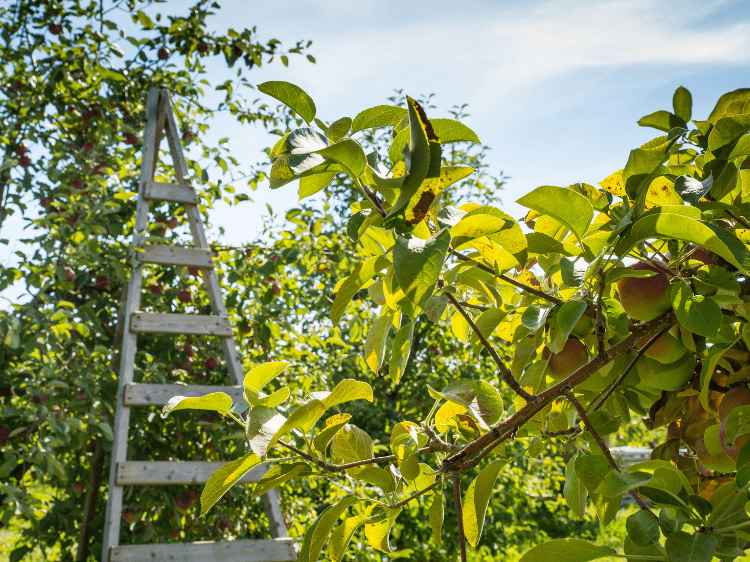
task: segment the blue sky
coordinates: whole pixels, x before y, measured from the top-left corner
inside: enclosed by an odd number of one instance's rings
[[[443,118],[453,105],[467,103],[470,116],[466,122],[489,148],[490,172],[512,176],[502,195],[504,210],[519,218],[524,210],[513,201],[539,185],[567,185],[580,181],[594,184],[625,165],[629,151],[660,133],[635,124],[642,115],[670,107],[673,91],[682,84],[693,93],[695,118],[704,119],[722,93],[750,85],[750,3],[746,0],[537,0],[515,1],[377,0],[225,0],[210,24],[219,30],[257,26],[260,41],[276,37],[288,46],[301,39],[314,41],[309,51],[318,61],[312,65],[301,57],[291,57],[289,69],[276,62],[248,75],[256,84],[268,80],[289,80],[306,90],[315,100],[319,117],[329,122],[343,116],[354,117],[360,110],[383,103],[398,88],[415,97],[433,92],[438,109],[430,115]],[[258,236],[268,202],[279,215],[297,204],[296,185],[288,185],[274,192],[264,186],[250,194],[255,203],[244,202],[238,208],[216,207],[209,218],[215,227],[225,227],[225,243],[242,244]],[[275,140],[259,127],[235,125],[220,115],[211,125],[216,136],[229,136],[232,155],[249,165],[262,159],[259,151]],[[2,263],[9,263],[23,233],[15,217],[8,218],[0,235],[11,240],[10,246],[0,247]],[[169,8],[188,6],[187,1],[170,0]],[[12,299],[12,288],[3,295]]]
[[[219,28],[257,25],[261,39],[275,37],[288,44],[299,39],[310,39],[317,65],[292,57],[289,69],[274,63],[250,75],[254,81],[287,80],[301,86],[315,99],[319,117],[329,122],[343,116],[353,117],[362,109],[384,103],[396,87],[413,96],[435,93],[436,116],[443,117],[454,104],[468,103],[471,116],[465,121],[491,149],[488,160],[491,172],[503,171],[511,177],[502,196],[504,209],[518,218],[524,211],[513,201],[539,185],[567,185],[580,181],[594,184],[625,165],[629,151],[661,133],[637,126],[639,117],[660,109],[670,109],[673,91],[682,84],[693,93],[695,118],[704,119],[722,93],[750,85],[750,2],[717,0],[487,1],[359,1],[325,0],[310,1],[226,0],[213,22]],[[294,185],[272,192],[264,187],[251,194],[256,203],[234,211],[217,207],[211,221],[226,228],[228,242],[240,243],[253,235],[247,216],[258,217],[256,232],[267,201],[278,213],[297,204]],[[256,150],[269,145],[269,138],[260,129],[232,127],[229,134],[234,155],[254,162]]]

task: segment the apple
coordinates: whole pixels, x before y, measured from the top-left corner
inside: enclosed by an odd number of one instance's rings
[[[571,334],[579,338],[583,338],[592,333],[594,328],[594,321],[590,317],[583,315],[578,320],[572,329]]]
[[[688,259],[693,260],[699,261],[705,265],[717,265],[714,259],[711,255],[709,251],[702,247],[693,244],[689,244],[686,249],[689,251],[693,250]]]
[[[671,294],[669,278],[665,273],[647,262],[641,261],[632,266],[633,271],[652,271],[657,273],[650,277],[627,277],[617,281],[617,289],[620,296],[620,302],[627,314],[633,318],[643,321],[650,321],[671,308]],[[662,267],[666,268],[666,264],[660,263]]]
[[[547,370],[547,374],[552,378],[556,380],[564,379],[588,362],[588,351],[582,342],[578,338],[570,337],[566,342],[562,350],[558,354],[553,354],[546,346],[542,353],[542,359],[549,359]]]
[[[188,268],[188,272],[191,276],[195,277],[199,276],[200,272],[199,268],[195,267],[190,267]]]
[[[136,512],[131,509],[127,509],[123,511],[122,516],[125,521],[132,524],[132,523],[136,522],[138,518]]]
[[[66,267],[65,270],[65,274],[66,280],[70,282],[74,281],[75,277],[75,272],[70,267]]]
[[[82,148],[85,153],[89,153],[90,152],[94,149],[95,145],[93,142],[89,141],[90,142],[85,143]]]
[[[238,46],[234,46],[233,49],[233,54],[235,58],[239,58],[243,54],[243,50],[239,47]]]
[[[676,338],[667,332],[652,344],[648,348],[644,353],[646,357],[653,359],[663,364],[673,363],[679,359],[688,351],[681,340]]]
[[[4,427],[0,427],[0,447],[4,446],[5,441],[7,440],[9,436],[11,431],[9,427],[7,426],[2,426]]]
[[[203,55],[207,53],[208,49],[208,44],[203,41],[202,41],[198,43],[197,48],[198,52]]]
[[[217,359],[215,357],[211,357],[205,361],[205,366],[208,370],[212,370],[216,367],[217,367],[219,363]]]
[[[19,144],[15,149],[15,153],[20,157],[25,155],[28,149],[26,148],[24,144]]]
[[[83,492],[85,488],[84,484],[81,482],[74,482],[72,485],[72,486],[75,490],[79,492]]]
[[[129,132],[125,134],[125,143],[133,146],[138,144],[138,138],[134,133],[130,132]]]
[[[169,57],[170,52],[168,48],[164,47],[161,47],[158,51],[157,55],[159,60],[167,60]]]
[[[99,289],[103,289],[107,288],[110,284],[110,281],[106,275],[104,275],[96,277],[95,282],[95,288]]]
[[[194,135],[192,131],[188,130],[187,130],[183,132],[182,139],[184,141],[188,141],[193,139]]]
[[[50,23],[48,28],[50,33],[54,35],[58,35],[61,33],[62,29],[61,25],[57,23]]]
[[[184,303],[188,303],[192,301],[192,294],[189,290],[185,289],[181,289],[177,294],[177,299],[182,302]]]
[[[271,286],[271,289],[274,295],[279,295],[281,291],[281,288],[279,284],[274,281]]]
[[[162,294],[164,290],[164,286],[163,282],[158,284],[151,284],[149,287],[149,291],[154,294]]]
[[[696,442],[696,454],[700,463],[707,469],[724,473],[732,473],[736,468],[736,464],[722,449],[719,440],[719,425],[713,425],[706,429],[703,437],[699,437]]]
[[[734,409],[741,406],[750,405],[750,388],[743,386],[739,386],[731,389],[726,393],[719,404],[718,411],[720,420],[725,420]]]
[[[178,219],[173,217],[173,218],[168,219],[166,222],[167,226],[171,229],[173,229],[177,228],[179,224],[179,220]]]
[[[653,359],[646,357],[642,357],[636,364],[641,382],[654,389],[668,391],[673,391],[678,389],[685,385],[692,377],[695,369],[695,357],[691,354],[685,354],[683,357],[672,363],[663,364]]]
[[[28,167],[31,163],[31,159],[27,156],[22,156],[21,158],[20,156],[18,163],[23,167]]]
[[[191,345],[186,345],[184,348],[184,352],[186,353],[188,357],[193,357],[194,355],[194,351]]]

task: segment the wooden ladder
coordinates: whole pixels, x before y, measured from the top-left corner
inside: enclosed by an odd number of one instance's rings
[[[288,538],[275,490],[262,496],[273,539],[119,546],[119,541],[124,485],[203,484],[223,462],[170,461],[148,462],[127,461],[127,441],[131,406],[162,406],[174,395],[196,397],[223,390],[237,400],[243,397],[243,372],[210,249],[207,242],[198,206],[198,196],[188,180],[188,171],[169,97],[165,89],[151,88],[147,101],[147,121],[144,138],[141,172],[133,238],[134,256],[139,263],[131,273],[124,313],[125,320],[117,398],[113,447],[109,483],[109,493],[103,541],[102,562],[170,561],[193,562],[264,562],[293,561],[297,559],[292,539]],[[219,337],[233,386],[195,386],[133,383],[137,338],[139,333],[154,333],[208,335]],[[206,284],[212,315],[158,314],[139,311],[145,263],[200,268]],[[184,207],[194,243],[193,248],[145,245],[150,201],[181,203]],[[177,185],[153,181],[162,136],[165,131],[176,173]],[[241,482],[256,482],[266,473],[267,465],[260,465],[248,473]]]

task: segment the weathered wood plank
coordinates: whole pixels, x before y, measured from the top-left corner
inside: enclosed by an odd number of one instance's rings
[[[224,337],[229,337],[233,335],[232,327],[228,317],[222,316],[198,315],[194,314],[156,313],[134,312],[131,316],[130,330],[135,333],[159,333],[205,335],[210,335]]]
[[[145,199],[180,203],[190,205],[197,205],[198,201],[198,195],[192,187],[169,183],[159,182],[151,180],[145,186],[143,195]]]
[[[281,538],[279,539],[245,540],[226,542],[207,542],[147,545],[138,545],[120,546],[111,550],[108,562],[205,562],[211,560],[226,562],[292,562],[298,560],[292,538]]]
[[[201,461],[125,461],[117,463],[116,486],[133,485],[201,484],[206,483],[211,475],[217,470],[226,464],[225,462]],[[245,476],[238,481],[246,483],[254,483],[259,481],[269,468],[265,463],[252,468]]]
[[[243,400],[243,387],[237,386],[197,385],[167,384],[131,383],[125,387],[123,400],[125,406],[161,406],[167,403],[174,396],[198,397],[215,392],[223,392],[231,396],[235,402]]]
[[[143,263],[203,268],[206,269],[214,267],[212,254],[210,250],[177,246],[151,245],[147,245],[143,251],[136,252],[136,259]]]

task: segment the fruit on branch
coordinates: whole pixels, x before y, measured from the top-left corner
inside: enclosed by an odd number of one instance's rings
[[[588,351],[582,342],[576,338],[568,338],[562,350],[558,354],[553,354],[546,346],[542,353],[542,359],[548,359],[547,374],[555,380],[560,380],[567,377],[588,362]]]
[[[719,417],[721,422],[719,432],[719,441],[723,450],[731,459],[736,461],[740,449],[750,438],[750,434],[745,434],[737,435],[733,443],[730,443],[727,437],[727,426],[728,418],[732,411],[742,406],[750,405],[750,388],[743,386],[739,386],[731,389],[723,398],[719,406]]]
[[[132,509],[127,509],[123,511],[122,515],[124,520],[129,523],[134,523],[138,518],[136,512]]]
[[[27,156],[23,156],[19,158],[19,164],[23,167],[28,167],[31,163],[31,159]]]
[[[211,357],[205,361],[205,366],[208,370],[212,370],[217,367],[219,363],[217,359],[215,357]]]
[[[722,449],[719,439],[719,425],[713,425],[706,429],[703,437],[699,437],[696,442],[696,452],[699,462],[707,469],[724,473],[732,473],[736,468],[736,464]]]
[[[195,267],[189,267],[188,270],[189,275],[195,277],[199,276],[200,272],[199,268]]]
[[[163,293],[164,289],[164,284],[162,283],[158,283],[160,284],[153,284],[149,285],[149,291],[154,294],[159,294]]]
[[[65,271],[65,276],[67,281],[71,282],[74,281],[75,275],[75,273],[72,268],[68,267],[66,267],[64,271]]]
[[[56,23],[50,23],[48,28],[50,33],[54,35],[58,35],[60,34],[62,30],[62,26],[60,24]]]
[[[15,149],[15,151],[16,155],[20,157],[25,155],[28,149],[27,148],[24,144],[19,144]]]
[[[233,46],[233,54],[235,58],[239,58],[243,54],[243,50],[238,46]]]
[[[184,303],[188,303],[192,301],[192,294],[189,290],[185,289],[181,289],[177,294],[177,297],[179,301]]]
[[[161,47],[158,51],[157,55],[159,60],[167,60],[169,57],[170,52],[168,48],[164,47]]]
[[[85,488],[83,483],[81,482],[74,482],[72,485],[72,486],[75,490],[79,492],[83,492]]]
[[[572,329],[571,334],[579,338],[583,338],[592,333],[594,329],[594,321],[590,317],[583,315],[585,316],[581,316]]]
[[[198,52],[203,55],[204,53],[205,55],[208,50],[208,44],[202,41],[198,43],[197,48]]]
[[[617,281],[617,289],[620,296],[620,301],[626,313],[633,318],[643,321],[650,321],[671,308],[671,295],[669,279],[667,274],[647,262],[641,261],[632,266],[633,271],[654,271],[655,275],[648,277],[627,277]],[[658,263],[662,267],[666,268],[666,264]]]
[[[83,145],[82,149],[85,153],[89,153],[90,152],[94,149],[95,145],[93,142],[88,142]]]
[[[108,287],[110,283],[110,281],[108,277],[103,275],[104,276],[98,276],[95,280],[95,287],[98,289],[104,289]]]
[[[689,244],[686,249],[688,252],[692,251],[688,259],[698,261],[706,265],[716,265],[716,263],[709,251],[702,247],[693,244]]]
[[[129,145],[136,145],[138,142],[138,138],[134,133],[130,132],[129,132],[125,134],[125,143]]]
[[[648,348],[644,354],[647,357],[655,360],[663,364],[673,363],[682,357],[688,350],[681,341],[667,332],[660,337],[652,344]]]
[[[686,353],[683,357],[672,363],[664,364],[647,357],[641,357],[637,364],[638,374],[642,382],[653,389],[669,391],[677,390],[686,384],[691,378],[695,369],[695,359],[693,355]]]

